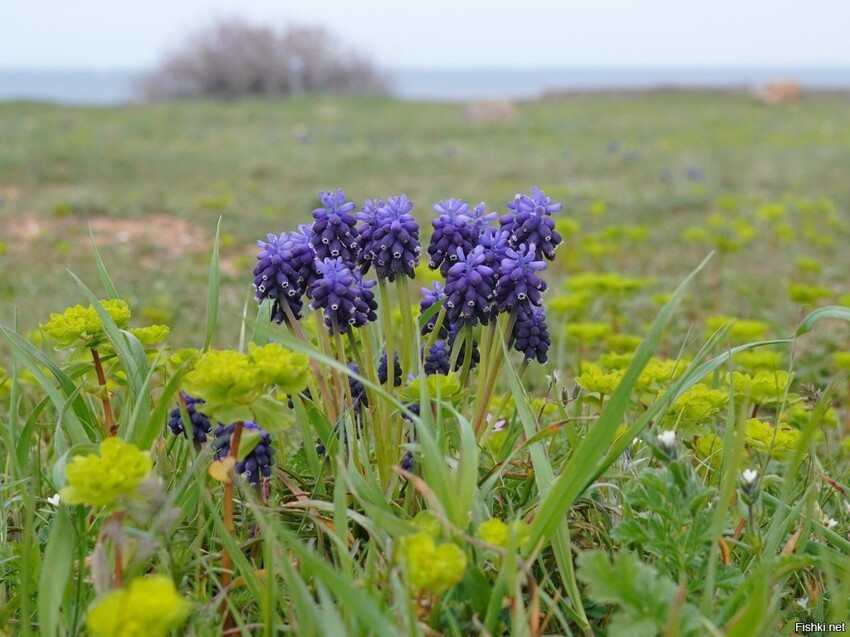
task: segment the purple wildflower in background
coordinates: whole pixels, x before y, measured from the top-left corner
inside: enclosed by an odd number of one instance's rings
[[[494,296],[495,273],[492,268],[484,264],[485,257],[483,248],[479,245],[466,255],[458,248],[457,253],[458,261],[449,268],[446,277],[445,296],[446,320],[451,324],[461,320],[474,325],[479,321],[486,325],[490,317],[490,306]]]
[[[464,254],[469,253],[475,245],[477,233],[472,217],[469,213],[469,206],[463,200],[452,198],[438,203],[433,206],[434,211],[438,213],[438,217],[432,221],[433,231],[427,251],[430,257],[429,267],[433,269],[439,268],[444,277],[448,270],[457,259],[457,250],[461,249]]]
[[[358,231],[356,227],[356,219],[351,213],[356,207],[355,203],[346,201],[344,190],[340,189],[335,192],[320,192],[320,199],[325,208],[318,208],[313,211],[314,222],[310,239],[310,244],[314,251],[317,259],[340,258],[348,265],[356,261],[358,242]]]
[[[421,248],[419,242],[419,225],[410,213],[413,206],[405,194],[388,198],[385,205],[377,210],[377,219],[374,230],[371,234],[368,250],[372,253],[371,261],[379,278],[385,278],[392,282],[398,274],[413,278],[415,274],[414,269],[418,263]]]
[[[515,250],[508,248],[499,268],[499,276],[495,292],[495,300],[498,311],[502,312],[509,311],[518,305],[529,304],[537,306],[541,304],[541,293],[547,289],[547,284],[536,274],[546,268],[545,262],[536,258],[536,250],[533,243]]]
[[[362,407],[368,407],[368,398],[366,393],[364,384],[352,376],[348,376],[349,389],[351,394],[353,405],[355,410],[359,412]],[[359,367],[353,363],[349,363],[348,368],[356,374],[360,375]]]
[[[547,362],[548,358],[547,353],[551,343],[543,307],[522,305],[518,313],[511,337],[514,349],[522,353],[528,362],[536,360],[542,364]]]
[[[198,410],[199,406],[205,403],[202,399],[195,398],[183,392],[181,392],[186,412],[191,422],[192,437],[195,444],[200,445],[206,442],[207,436],[213,428],[209,418]],[[181,410],[179,406],[170,411],[169,416],[168,426],[173,435],[182,435],[188,438],[188,429],[183,421]]]
[[[377,371],[379,383],[382,385],[386,385],[388,378],[388,373],[387,352],[383,350]],[[393,385],[397,387],[402,384],[402,370],[398,354],[398,352],[394,352],[394,364]]]
[[[360,270],[362,274],[366,274],[371,266],[373,258],[373,235],[379,224],[379,211],[385,204],[384,200],[376,199],[372,200],[368,199],[364,201],[361,211],[355,217],[362,223],[358,228],[360,250],[358,256],[357,266]]]
[[[271,472],[274,461],[274,450],[271,444],[270,434],[251,421],[245,421],[243,427],[243,434],[247,431],[258,431],[262,434],[260,440],[247,456],[237,463],[235,469],[238,475],[244,474],[249,482],[254,485],[258,485],[261,478],[271,478]],[[230,452],[231,437],[235,428],[234,423],[226,426],[220,426],[215,429],[215,439],[211,445],[216,460],[221,460],[228,456]]]
[[[424,366],[424,371],[426,375],[439,374],[447,375],[450,370],[450,349],[446,341],[438,340],[425,352],[423,364]]]
[[[257,256],[258,262],[253,271],[254,277],[255,299],[261,303],[266,299],[272,300],[272,320],[279,324],[286,320],[284,308],[288,306],[296,320],[301,318],[303,303],[302,299],[305,289],[304,277],[301,269],[304,263],[313,261],[312,250],[287,233],[283,233],[278,237],[273,234],[268,235],[268,243],[261,240],[256,243],[261,249]]]
[[[550,260],[554,258],[555,249],[562,242],[562,238],[555,228],[555,223],[551,213],[560,211],[563,206],[559,203],[555,203],[541,191],[536,188],[532,188],[531,195],[517,194],[513,202],[508,203],[508,208],[514,212],[504,216],[500,219],[501,228],[510,232],[510,245],[515,248],[524,244],[534,244],[540,254]]]
[[[334,323],[340,333],[346,333],[352,326],[363,325],[367,322],[369,317],[364,314],[362,305],[358,306],[358,293],[362,293],[362,287],[358,285],[354,275],[341,258],[332,259],[327,258],[316,264],[320,277],[313,283],[311,307],[315,310],[321,309],[325,311],[324,321],[330,333],[334,333]]]
[[[445,298],[444,287],[441,283],[435,281],[430,288],[426,287],[419,288],[423,298],[420,304],[420,314],[424,314],[429,309],[436,303],[441,301]],[[431,316],[423,326],[422,331],[423,335],[430,334],[435,328],[439,312]],[[449,335],[445,324],[442,324],[438,338],[445,338]]]

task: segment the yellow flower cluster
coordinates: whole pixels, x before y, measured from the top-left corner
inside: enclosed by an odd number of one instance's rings
[[[105,506],[115,504],[119,498],[133,498],[139,484],[145,480],[152,470],[152,463],[149,453],[140,451],[135,445],[129,444],[118,438],[108,438],[101,443],[99,455],[75,456],[65,469],[66,485],[61,492],[62,501],[72,504],[86,503],[95,506]]]
[[[664,419],[665,423],[671,427],[680,428],[689,425],[698,424],[715,415],[727,404],[729,396],[725,391],[712,389],[701,383],[695,385],[683,393],[670,407]]]
[[[416,591],[429,591],[433,593],[439,593],[458,583],[462,579],[467,563],[467,557],[461,548],[451,542],[437,545],[432,535],[426,532],[420,532],[415,534],[404,536],[400,539],[396,557],[405,567],[409,584]]]
[[[492,518],[479,525],[476,531],[476,537],[487,543],[497,547],[508,548],[512,533],[517,547],[520,547],[527,542],[530,537],[529,527],[521,520],[517,520],[507,523],[497,518]]]
[[[606,372],[600,366],[593,364],[589,364],[584,369],[583,373],[575,377],[575,382],[588,392],[603,395],[611,395],[622,379],[624,374],[623,370],[614,370]]]
[[[189,602],[179,595],[171,579],[163,575],[153,575],[132,580],[125,588],[112,590],[95,601],[88,614],[87,625],[90,632],[94,637],[164,637],[168,632],[177,628],[184,623],[191,610]]]
[[[245,354],[232,350],[213,350],[205,352],[196,362],[195,367],[185,378],[185,388],[188,393],[205,401],[211,405],[251,405],[274,384],[281,391],[292,394],[300,392],[308,386],[309,362],[306,356],[292,352],[273,342],[263,346],[249,345],[249,353]]]
[[[791,377],[787,371],[778,370],[776,371],[760,371],[753,375],[746,374],[739,372],[733,372],[730,378],[733,389],[736,395],[746,399],[755,404],[762,405],[782,402],[786,397],[786,391]]]
[[[799,446],[802,438],[802,433],[788,425],[783,423],[775,427],[766,422],[754,418],[747,421],[745,429],[745,440],[748,445],[759,452],[771,455],[781,460],[789,459]]]
[[[51,320],[40,326],[46,336],[55,341],[58,349],[68,349],[79,346],[95,347],[105,339],[104,327],[93,305],[87,307],[76,305],[65,310],[62,314],[51,313]],[[119,328],[127,328],[130,318],[130,312],[128,304],[121,300],[110,300],[99,302]]]
[[[752,341],[764,340],[767,336],[769,331],[769,325],[765,322],[757,320],[739,319],[731,316],[723,315],[717,315],[706,318],[706,337],[709,337],[723,327],[728,326],[727,338],[732,342],[741,344]]]

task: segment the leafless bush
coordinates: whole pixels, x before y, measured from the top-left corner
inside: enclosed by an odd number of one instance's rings
[[[217,22],[189,37],[184,45],[166,57],[160,67],[142,81],[140,88],[145,99],[156,100],[201,97],[228,99],[250,96],[280,96],[312,92],[353,93],[381,93],[386,91],[387,80],[367,58],[339,42],[338,38],[324,28],[295,26],[280,31],[234,19]]]

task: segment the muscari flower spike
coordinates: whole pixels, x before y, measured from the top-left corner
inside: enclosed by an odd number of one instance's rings
[[[445,296],[446,318],[450,324],[460,321],[468,322],[474,325],[479,321],[485,325],[490,319],[490,306],[494,297],[495,273],[492,268],[484,264],[485,257],[483,248],[478,246],[467,254],[457,249],[457,262],[449,268],[446,277]]]
[[[506,257],[506,252],[510,245],[510,234],[508,231],[490,226],[485,226],[482,230],[478,238],[478,244],[483,248],[484,254],[484,264],[493,269],[497,282],[500,275],[500,268],[502,260]]]
[[[310,244],[314,251],[317,259],[321,260],[329,258],[341,258],[345,263],[350,264],[356,260],[358,244],[358,231],[356,227],[356,218],[351,213],[356,207],[355,203],[346,201],[344,190],[340,189],[335,192],[320,192],[320,199],[325,208],[318,208],[313,211],[314,222],[311,231]]]
[[[377,371],[379,383],[384,386],[387,383],[388,375],[387,352],[383,350]],[[394,367],[393,384],[397,387],[402,384],[402,371],[400,362],[398,352],[394,352]]]
[[[380,223],[379,218],[379,210],[383,208],[385,204],[384,200],[378,199],[371,200],[367,198],[364,202],[360,212],[356,216],[357,220],[362,224],[358,227],[360,251],[359,250],[357,265],[362,274],[367,273],[372,264],[373,256],[373,236]]]
[[[452,198],[438,203],[433,206],[434,211],[438,213],[438,217],[432,221],[433,231],[427,251],[430,257],[429,267],[433,269],[439,268],[444,277],[449,269],[457,260],[457,250],[460,249],[465,254],[469,253],[474,247],[478,233],[473,218],[469,213],[469,206],[463,200]]]
[[[534,243],[515,249],[507,248],[505,256],[500,263],[499,276],[495,292],[495,300],[498,311],[509,311],[518,305],[527,304],[537,306],[541,304],[541,293],[547,289],[547,284],[536,274],[546,268],[545,262],[537,259]]]
[[[207,441],[207,435],[212,431],[212,426],[209,418],[197,409],[204,404],[203,400],[191,396],[181,391],[186,411],[191,422],[192,437],[195,444],[201,445]],[[187,429],[183,421],[181,411],[179,405],[170,411],[170,418],[167,424],[173,435],[188,437]]]
[[[540,190],[533,187],[530,196],[522,194],[517,194],[513,202],[506,204],[513,213],[503,216],[500,220],[501,227],[510,233],[510,243],[513,248],[525,244],[535,244],[538,254],[550,260],[554,258],[555,249],[562,242],[562,238],[555,228],[555,222],[551,215],[563,208],[562,204],[555,203]]]
[[[511,339],[514,349],[522,353],[529,362],[536,360],[543,365],[548,359],[548,352],[551,342],[543,308],[542,306],[536,306],[520,305],[515,324],[512,332]]]
[[[425,352],[423,361],[424,369],[426,375],[439,374],[447,375],[450,371],[450,359],[451,351],[446,341],[442,340],[438,340]]]
[[[439,282],[434,282],[430,288],[426,287],[419,288],[423,298],[420,304],[420,315],[423,314],[436,303],[444,299],[445,297],[443,284]],[[430,317],[426,323],[422,326],[422,335],[430,334],[435,328],[438,317],[438,313]],[[447,338],[448,332],[445,324],[442,324],[438,338]]]
[[[396,276],[403,275],[411,278],[415,276],[414,269],[418,263],[421,248],[419,242],[419,226],[410,213],[413,205],[404,194],[394,197],[390,197],[384,206],[378,209],[374,229],[371,235],[367,250],[371,253],[371,263],[375,268],[378,277],[394,281]]]
[[[282,233],[279,237],[269,233],[267,242],[260,240],[256,243],[261,249],[257,257],[258,262],[253,271],[254,277],[255,299],[260,303],[266,299],[272,299],[272,320],[279,324],[286,320],[285,303],[291,311],[296,320],[300,319],[303,305],[302,299],[305,289],[305,282],[301,266],[306,261],[313,262],[313,252],[311,248],[297,240],[292,240],[289,233]]]
[[[378,304],[371,289],[378,283],[374,280],[364,280],[359,272],[354,272],[356,299],[355,306],[356,310],[355,315],[356,320],[354,327],[361,327],[370,322],[377,321],[377,314]]]
[[[374,298],[367,285],[354,276],[340,257],[333,259],[327,258],[316,264],[320,277],[313,283],[311,307],[315,310],[323,309],[325,313],[325,326],[334,334],[334,324],[339,333],[347,333],[352,326],[359,327],[377,318],[373,308]]]
[[[271,477],[271,473],[274,462],[274,450],[271,444],[270,434],[251,421],[246,421],[243,426],[245,430],[259,431],[261,435],[260,440],[247,456],[237,463],[235,467],[236,473],[240,475],[244,474],[249,482],[254,485],[259,484],[261,477],[266,478]],[[214,460],[221,460],[229,456],[231,438],[236,424],[217,427],[214,432],[215,438],[211,445],[214,452]]]

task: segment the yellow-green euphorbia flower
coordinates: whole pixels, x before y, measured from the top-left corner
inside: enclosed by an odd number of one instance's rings
[[[115,504],[119,498],[134,498],[137,488],[148,476],[153,468],[149,452],[143,452],[133,444],[129,444],[118,438],[108,438],[101,443],[99,455],[75,456],[65,469],[67,484],[61,491],[61,500],[70,504],[89,504],[95,506],[106,506]]]
[[[458,583],[462,579],[467,563],[467,557],[461,548],[452,543],[443,543],[438,546],[430,533],[420,532],[412,535],[403,536],[399,542],[397,557],[405,566],[409,584],[416,592],[425,590],[435,593],[439,593]]]
[[[51,313],[51,320],[41,326],[46,336],[55,341],[57,349],[69,349],[81,346],[95,348],[106,339],[104,326],[94,306],[90,305],[86,307],[79,305],[66,309],[62,314]],[[129,307],[124,300],[103,300],[99,302],[119,328],[124,329],[129,325],[130,315]]]
[[[163,575],[153,575],[132,580],[128,586],[110,591],[95,601],[88,613],[87,624],[90,633],[95,637],[164,637],[168,632],[181,626],[188,616],[191,609],[189,602],[179,594],[170,578]]]

